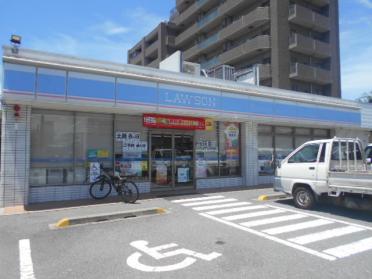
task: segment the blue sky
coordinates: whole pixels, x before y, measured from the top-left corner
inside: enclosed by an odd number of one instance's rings
[[[175,0],[116,0],[106,1],[92,0],[88,1],[70,0],[57,1],[43,0],[22,0],[16,1],[0,0],[0,45],[8,44],[11,33],[23,36],[22,47],[73,55],[82,57],[126,63],[127,49],[139,40],[156,26],[160,22],[168,19],[170,10],[174,7]],[[372,90],[372,0],[339,0],[340,10],[340,28],[342,97],[348,99],[354,99],[363,93]]]

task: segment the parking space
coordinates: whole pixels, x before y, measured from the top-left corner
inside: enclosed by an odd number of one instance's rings
[[[298,278],[299,273],[308,278],[368,278],[372,271],[370,266],[372,229],[368,219],[359,214],[359,218],[352,218],[353,212],[345,210],[338,215],[333,211],[325,212],[326,206],[321,207],[319,211],[304,211],[295,209],[290,201],[282,201],[258,202],[255,198],[263,191],[238,191],[214,194],[196,195],[141,201],[142,206],[156,206],[166,208],[170,213],[114,221],[89,224],[62,229],[52,230],[47,225],[67,214],[76,216],[97,211],[105,211],[103,206],[52,212],[37,213],[0,217],[1,236],[0,245],[0,269],[4,270],[2,278],[26,278],[30,279],[53,278],[245,278],[250,276],[256,278]],[[109,211],[123,207],[116,204],[106,206]],[[349,212],[351,216],[345,216],[344,212]]]

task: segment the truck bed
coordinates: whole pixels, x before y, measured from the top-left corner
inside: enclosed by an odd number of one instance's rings
[[[372,195],[372,171],[362,171],[336,172],[330,171],[328,178],[329,192],[337,193],[338,194],[343,192],[346,193],[352,193]]]

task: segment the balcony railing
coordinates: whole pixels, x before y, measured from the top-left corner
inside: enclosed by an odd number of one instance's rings
[[[223,53],[219,56],[219,58],[222,64],[233,64],[243,57],[247,57],[252,56],[258,52],[261,51],[267,50],[271,48],[271,43],[270,36],[268,35],[261,35],[249,40],[248,40],[244,43]]]
[[[175,13],[171,20],[173,22],[177,25],[185,24],[187,22],[192,22],[197,16],[201,8],[205,7],[209,3],[213,4],[211,3],[217,2],[217,0],[196,0],[196,2],[189,7],[184,11],[181,13]]]
[[[315,56],[313,57],[323,58],[330,57],[331,53],[330,46],[329,44],[309,37],[298,34],[293,34],[290,36],[289,45],[289,49],[293,50],[297,52],[305,54]]]
[[[332,83],[332,79],[331,72],[328,70],[308,65],[297,63],[292,63],[290,66],[290,78],[303,81],[312,82],[314,83],[323,85]]]
[[[254,27],[258,27],[262,25],[270,20],[270,14],[269,7],[259,7],[247,14],[241,17],[237,20],[233,22],[220,31],[221,35],[221,39],[230,39],[236,37],[245,32],[246,32],[247,28]]]
[[[218,56],[216,56],[209,60],[201,63],[201,68],[204,69],[209,69],[213,67],[221,64],[219,60]]]
[[[296,24],[307,27],[320,32],[325,32],[329,30],[330,28],[330,20],[328,17],[315,12],[310,9],[307,8],[296,4],[289,6],[289,21],[290,21]]]
[[[216,8],[205,16],[200,19],[197,23],[198,27],[200,28],[202,27],[214,19],[218,17],[219,13],[218,8]]]

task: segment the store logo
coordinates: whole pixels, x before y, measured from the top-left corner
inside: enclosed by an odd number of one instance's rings
[[[167,104],[168,103],[191,106],[199,106],[211,108],[215,108],[217,103],[217,101],[216,97],[209,96],[205,96],[182,93],[173,93],[165,92],[164,95],[164,100]]]

